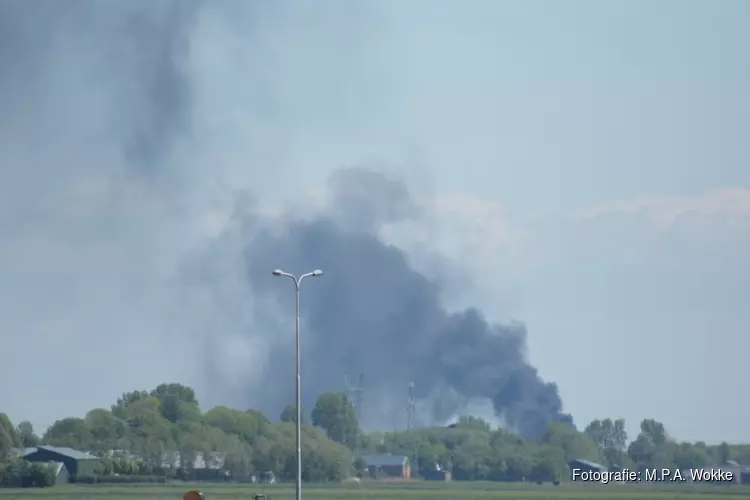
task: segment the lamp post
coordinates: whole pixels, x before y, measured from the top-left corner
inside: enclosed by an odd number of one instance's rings
[[[309,276],[314,277],[320,276],[324,273],[320,270],[316,270],[302,275],[298,278],[291,274],[285,272],[280,269],[276,269],[271,272],[275,276],[280,276],[289,278],[295,283],[296,311],[296,450],[297,466],[296,489],[296,500],[301,500],[302,478],[301,437],[301,394],[300,361],[300,286],[303,279]]]

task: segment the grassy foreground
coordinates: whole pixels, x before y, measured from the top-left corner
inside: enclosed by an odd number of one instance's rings
[[[434,498],[463,500],[486,499],[513,500],[665,500],[737,500],[750,498],[750,486],[668,485],[634,484],[630,485],[564,484],[559,486],[472,482],[432,483],[421,482],[407,483],[381,483],[370,482],[362,484],[330,485],[304,485],[303,495],[304,499],[357,500],[388,500],[429,499]],[[203,492],[206,500],[252,500],[255,494],[265,492],[274,500],[294,500],[294,487],[287,485],[263,485],[169,484],[171,485],[83,486],[70,485],[45,489],[0,489],[0,500],[181,500],[183,493],[191,489],[197,489]]]

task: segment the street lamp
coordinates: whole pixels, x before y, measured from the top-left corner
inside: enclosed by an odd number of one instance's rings
[[[303,279],[308,276],[315,277],[320,276],[324,273],[319,269],[302,275],[298,278],[291,274],[285,272],[280,269],[276,269],[271,272],[275,276],[280,276],[289,278],[295,283],[296,297],[296,416],[296,448],[297,467],[296,488],[296,500],[301,500],[302,478],[301,437],[301,399],[300,356],[300,285]]]

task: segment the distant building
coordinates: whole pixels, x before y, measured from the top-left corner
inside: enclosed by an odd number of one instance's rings
[[[729,460],[722,466],[718,467],[714,467],[714,469],[720,469],[723,471],[731,471],[733,475],[733,481],[742,484],[750,484],[750,467],[744,466],[733,460]]]
[[[94,476],[97,472],[97,468],[100,463],[99,459],[95,456],[88,453],[65,447],[39,446],[38,447],[26,448],[23,453],[22,457],[25,461],[32,462],[58,462],[64,464],[66,473],[62,473],[62,469],[58,469],[58,474],[64,474],[64,479],[67,483],[67,476]]]
[[[408,457],[403,455],[383,454],[374,454],[370,455],[365,455],[363,458],[366,464],[369,475],[374,478],[381,475],[389,477],[407,478],[411,478],[411,467]]]
[[[599,473],[607,471],[607,467],[601,464],[581,459],[576,459],[569,462],[568,465],[572,473],[575,468],[582,472],[597,472]]]
[[[40,461],[33,461],[37,463],[46,463],[55,466],[55,478],[54,485],[67,484],[69,481],[70,474],[67,468],[63,462],[56,462],[52,461],[48,462]],[[22,459],[29,461],[25,459],[25,456],[34,452],[38,449],[34,447],[33,448],[17,449],[13,449],[11,452],[11,456],[18,459]]]
[[[219,452],[212,452],[205,454],[202,452],[195,453],[192,464],[183,463],[182,458],[179,452],[167,452],[162,455],[162,468],[175,470],[187,466],[193,473],[196,480],[216,480],[225,477],[224,467],[226,460],[226,454]]]
[[[56,467],[55,472],[55,485],[60,485],[69,483],[69,478],[70,474],[67,468],[63,462],[55,462]]]
[[[192,464],[183,464],[188,466],[193,469],[222,470],[226,460],[226,454],[219,452],[212,452],[205,454],[202,452],[196,452],[193,458]],[[162,468],[167,469],[178,469],[183,467],[181,455],[179,452],[166,452],[162,454]]]

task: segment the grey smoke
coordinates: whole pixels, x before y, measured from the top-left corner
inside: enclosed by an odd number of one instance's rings
[[[336,171],[329,177],[329,195],[332,200],[332,208],[339,222],[366,232],[376,231],[382,224],[396,222],[412,217],[419,213],[419,209],[412,201],[407,188],[403,183],[393,182],[374,170],[349,168]]]
[[[467,403],[479,399],[492,399],[495,411],[508,426],[529,437],[538,437],[549,421],[573,422],[563,412],[556,385],[544,382],[525,358],[526,331],[522,324],[496,325],[488,323],[476,308],[449,314],[442,305],[440,286],[412,268],[404,251],[383,242],[377,234],[381,225],[402,220],[418,212],[405,186],[373,170],[347,169],[335,173],[328,182],[333,206],[321,216],[275,220],[268,227],[260,217],[246,215],[248,225],[256,228],[242,241],[247,283],[256,302],[272,297],[276,304],[272,310],[293,319],[293,288],[287,281],[272,276],[269,271],[279,267],[296,275],[322,267],[324,277],[303,282],[302,307],[305,340],[303,350],[303,399],[305,407],[311,408],[317,395],[328,390],[342,390],[344,376],[363,373],[366,381],[366,402],[363,408],[363,424],[373,426],[403,426],[408,382],[416,382],[416,395],[432,404],[431,423],[442,422],[466,408]],[[277,338],[288,338],[269,350],[267,368],[246,383],[248,388],[255,381],[256,392],[248,392],[241,404],[258,406],[274,415],[290,400],[293,362],[292,324],[266,325]],[[217,260],[210,252],[203,258],[210,262]]]
[[[365,372],[367,426],[401,426],[405,419],[406,384],[413,380],[435,423],[449,417],[473,399],[490,398],[505,421],[527,435],[537,433],[542,422],[563,417],[555,385],[545,384],[524,360],[525,331],[521,325],[492,326],[473,310],[450,315],[443,307],[441,284],[417,272],[400,249],[386,245],[377,232],[381,226],[420,215],[404,183],[392,181],[372,170],[343,169],[332,176],[327,191],[329,210],[274,218],[263,211],[264,202],[280,197],[279,184],[287,179],[319,185],[341,149],[358,159],[379,148],[378,136],[398,125],[385,111],[404,105],[395,95],[402,71],[382,72],[391,55],[379,13],[379,3],[332,2],[323,10],[317,3],[160,1],[4,0],[0,2],[0,257],[0,329],[7,354],[0,366],[0,391],[12,417],[47,425],[57,418],[108,405],[122,392],[173,379],[196,385],[204,406],[218,403],[257,407],[274,416],[289,399],[293,378],[290,371],[293,301],[289,284],[269,276],[272,268],[283,267],[296,274],[320,266],[327,275],[303,285],[305,406],[322,390],[341,390],[344,376]],[[231,228],[207,239],[196,221],[216,205],[232,205],[236,213]],[[30,359],[49,370],[25,370]],[[233,191],[250,187],[239,203]],[[87,388],[71,394],[70,385]]]

